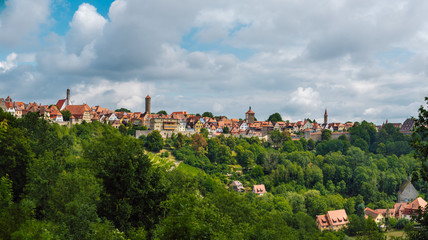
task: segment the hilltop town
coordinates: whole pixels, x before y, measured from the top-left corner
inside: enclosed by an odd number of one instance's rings
[[[349,138],[349,134],[348,130],[355,124],[351,122],[342,123],[338,122],[329,122],[327,110],[325,108],[323,124],[307,119],[300,121],[293,122],[287,121],[256,121],[256,113],[250,108],[245,114],[245,119],[229,119],[225,116],[214,117],[211,113],[203,114],[191,114],[185,111],[179,111],[168,114],[164,112],[151,113],[151,98],[148,94],[145,99],[145,112],[129,112],[122,109],[115,111],[97,105],[92,107],[86,104],[82,104],[78,105],[72,104],[69,89],[67,89],[66,98],[58,100],[56,104],[46,105],[37,104],[36,102],[30,103],[15,101],[9,96],[5,99],[0,97],[0,107],[6,112],[10,113],[18,119],[30,112],[38,112],[42,118],[61,125],[70,125],[82,123],[83,121],[90,122],[98,121],[102,123],[109,124],[118,129],[122,125],[126,127],[133,126],[136,130],[136,137],[149,134],[153,130],[159,131],[163,137],[168,137],[175,133],[179,132],[188,136],[199,132],[203,128],[207,129],[210,137],[217,136],[223,134],[228,134],[239,137],[252,137],[267,138],[268,133],[274,130],[285,131],[289,133],[292,139],[298,140],[302,137],[307,139],[320,140],[322,131],[326,129],[332,132],[331,139],[336,139],[343,135]],[[414,124],[413,120],[409,118],[403,123],[392,123],[395,128],[399,128],[401,133],[407,134],[411,134]],[[385,124],[388,124],[387,119],[384,124],[375,128],[379,129]]]

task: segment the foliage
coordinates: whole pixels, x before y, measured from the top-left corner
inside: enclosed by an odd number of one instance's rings
[[[202,117],[206,117],[213,118],[214,117],[212,113],[210,112],[204,112],[202,115]]]
[[[165,110],[161,110],[156,113],[157,114],[164,115],[168,115],[166,111]]]
[[[278,113],[273,113],[275,114],[271,114],[267,120],[268,121],[274,122],[274,123],[278,122],[282,122],[283,120],[282,121],[282,116]]]
[[[97,122],[75,125],[69,128],[47,123],[36,114],[29,114],[21,119],[15,119],[9,114],[0,112],[0,239],[250,239],[345,239],[345,233],[358,239],[380,239],[384,238],[372,220],[363,218],[363,211],[366,206],[377,208],[391,208],[395,201],[398,187],[414,171],[421,168],[422,162],[407,150],[409,139],[388,125],[381,133],[372,132],[372,125],[363,121],[355,126],[349,142],[346,137],[316,143],[311,139],[292,140],[287,133],[271,132],[269,141],[253,138],[238,138],[231,136],[208,137],[204,131],[189,137],[179,133],[163,140],[159,132],[154,131],[146,137],[137,140],[128,134],[134,127],[129,126],[124,134],[108,125]],[[319,231],[315,224],[315,216],[334,209],[346,209],[351,223],[345,232]],[[410,236],[424,236],[422,232],[402,220],[396,221],[392,220],[389,226],[404,227]],[[414,184],[423,196],[427,194],[428,185],[422,178],[414,179]],[[258,196],[249,190],[256,184],[264,184],[268,192],[262,196]],[[235,193],[230,186],[231,182],[237,180],[243,183],[246,193]],[[161,154],[145,153],[144,148],[151,151],[163,150]],[[424,229],[423,218],[414,220]],[[169,158],[158,158],[168,156],[170,151],[173,156]]]
[[[415,131],[413,135],[412,143],[412,147],[417,150],[417,157],[421,160],[422,164],[422,169],[421,167],[420,173],[422,177],[425,181],[428,181],[428,162],[427,164],[428,156],[428,109],[426,109],[422,106],[420,106],[419,111],[418,119],[415,119]],[[428,97],[425,97],[426,104],[428,105]]]
[[[131,110],[124,108],[118,108],[120,109],[116,109],[115,112],[131,112]]]
[[[225,126],[224,128],[223,126],[223,133],[225,134],[229,134],[230,132],[229,127]]]
[[[148,150],[154,152],[158,152],[162,149],[164,145],[164,141],[159,131],[155,130],[153,131],[147,135],[146,144],[148,146],[146,146]]]
[[[61,110],[62,117],[63,115],[63,120],[65,121],[69,121],[69,120],[72,115],[70,111],[68,110],[63,110],[62,112]]]
[[[332,135],[330,130],[326,129],[325,128],[322,132],[321,136],[321,140],[323,141],[327,141],[331,139],[331,135]]]

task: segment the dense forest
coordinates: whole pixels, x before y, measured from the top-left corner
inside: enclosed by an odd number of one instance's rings
[[[294,142],[286,132],[270,131],[268,142],[253,138],[218,137],[209,139],[207,130],[188,138],[180,133],[164,140],[157,131],[136,139],[122,127],[120,131],[108,125],[97,122],[74,125],[70,128],[48,123],[33,112],[19,119],[0,111],[0,239],[345,239],[351,236],[363,239],[381,239],[386,237],[372,219],[364,219],[363,208],[392,208],[397,198],[397,192],[402,182],[411,176],[414,185],[424,199],[428,196],[428,184],[420,175],[421,161],[415,157],[416,152],[411,146],[412,137],[403,135],[389,123],[377,132],[373,124],[364,121],[356,124],[350,131],[350,140],[343,136],[332,141],[330,132],[324,131],[320,142],[303,139]],[[315,216],[336,209],[345,209],[351,222],[346,230],[337,232],[331,231],[319,231],[315,223]],[[390,220],[387,224],[387,229],[405,227],[409,232],[414,231],[410,222]],[[247,189],[247,193],[236,193],[230,187],[231,181],[239,180]],[[261,197],[251,192],[253,184],[264,184],[268,193]]]

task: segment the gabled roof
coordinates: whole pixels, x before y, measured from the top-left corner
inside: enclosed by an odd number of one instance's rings
[[[69,110],[72,115],[82,115],[82,117],[85,112],[91,112],[91,108],[86,104],[82,104],[84,105],[69,105],[65,107],[65,110]]]
[[[329,221],[328,223],[327,215],[325,214],[323,215],[317,215],[317,222],[323,227],[325,227],[329,226]]]
[[[368,216],[370,216],[374,218],[375,220],[381,213],[367,207],[364,210],[365,217],[368,218]]]
[[[262,194],[266,193],[265,186],[266,185],[262,184],[260,185],[254,185],[253,190],[254,193],[258,194]]]
[[[58,100],[59,101],[55,104],[57,105],[59,109],[61,109],[65,103],[66,99],[62,99]]]
[[[414,200],[411,204],[411,208],[416,210],[416,209],[420,208],[418,207],[425,208],[427,204],[427,202],[425,200],[420,197],[418,197],[418,198]]]
[[[328,211],[327,214],[327,216],[330,221],[331,225],[335,226],[336,225],[340,225],[347,224],[349,221],[345,210],[344,209],[340,209],[338,210]]]

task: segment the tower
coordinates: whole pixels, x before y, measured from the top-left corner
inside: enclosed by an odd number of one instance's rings
[[[151,98],[148,94],[145,99],[145,110],[146,114],[150,114],[151,112]]]
[[[249,110],[246,114],[246,117],[247,123],[254,123],[255,119],[255,113],[251,110],[251,106],[250,105]]]
[[[70,105],[70,89],[67,89],[66,98],[66,106]]]
[[[324,120],[324,124],[327,125],[328,123],[328,118],[327,109],[325,109]]]

